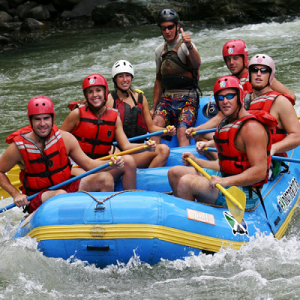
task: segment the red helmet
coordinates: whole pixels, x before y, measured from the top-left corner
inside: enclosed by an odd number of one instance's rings
[[[52,101],[49,97],[43,96],[38,96],[33,98],[29,101],[27,106],[28,118],[31,124],[31,122],[30,117],[34,115],[43,114],[52,114],[53,118],[53,125],[54,123],[55,115],[54,106]]]
[[[243,55],[244,59],[244,65],[247,66],[248,66],[248,50],[246,44],[243,40],[239,39],[235,39],[233,40],[227,41],[223,47],[223,55],[224,61],[226,56],[241,55]]]
[[[237,90],[239,98],[241,105],[245,104],[244,103],[244,95],[243,88],[241,84],[239,79],[233,76],[223,76],[217,80],[214,86],[214,95],[217,106],[220,111],[218,100],[217,93],[222,90],[230,88],[233,88]]]
[[[108,85],[106,80],[102,75],[96,74],[91,74],[85,78],[82,85],[83,91],[84,93],[85,91],[85,89],[92,86],[103,86],[105,89],[105,99],[107,102],[108,96],[108,91],[109,93]],[[85,96],[85,93],[84,94]]]

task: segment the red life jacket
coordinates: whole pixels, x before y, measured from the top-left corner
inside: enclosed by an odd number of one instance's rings
[[[113,141],[115,133],[115,126],[118,115],[117,111],[111,108],[107,107],[104,113],[99,117],[90,110],[89,106],[79,107],[80,113],[80,121],[77,126],[73,129],[72,133],[77,139],[82,149],[90,158],[95,159],[107,155],[111,148]]]
[[[117,109],[119,113],[121,120],[123,124],[123,129],[125,133],[128,138],[146,134],[148,130],[144,119],[142,111],[143,107],[142,102],[143,104],[143,94],[141,93],[138,94],[138,104],[135,100],[133,96],[132,96],[135,106],[131,108],[129,104],[125,103],[121,100],[119,98],[116,91],[112,91],[111,94],[114,100],[113,108]]]
[[[25,134],[33,130],[30,126],[25,127],[8,136],[6,141],[9,143],[15,142],[21,154],[25,164],[25,169],[20,172],[20,180],[23,185],[21,188],[22,192],[27,195],[31,195],[49,187],[70,179],[71,175],[71,167],[63,139],[57,126],[53,125],[51,132],[45,143],[45,148],[43,152],[36,144],[36,143],[26,136]]]
[[[241,84],[243,88],[244,94],[245,96],[247,93],[251,93],[253,92],[252,85],[249,81],[249,73],[248,70],[245,74],[244,73],[240,79],[239,79]]]
[[[251,110],[261,110],[265,111],[269,113],[273,104],[275,100],[279,95],[283,95],[285,97],[294,105],[295,103],[294,99],[289,96],[289,95],[284,93],[280,93],[276,91],[271,91],[262,95],[251,100],[249,108]],[[286,137],[287,134],[285,130],[277,127],[276,128],[271,130],[272,136],[272,142],[273,144],[278,142],[282,140]],[[287,157],[287,155],[284,151],[284,153],[277,153],[278,156],[283,156]]]
[[[80,101],[75,101],[68,104],[68,107],[71,111],[75,109],[76,108],[85,107],[86,105],[86,101],[82,100],[78,100]]]
[[[228,124],[226,123],[227,119],[226,118],[221,121],[218,126],[215,133],[214,138],[215,143],[218,150],[219,160],[219,164],[224,177],[239,174],[249,168],[250,166],[246,153],[241,152],[236,148],[235,143],[236,136],[239,130],[247,120],[252,119],[256,120],[263,124],[268,134],[269,138],[267,149],[267,167],[269,170],[271,163],[271,158],[270,153],[272,141],[271,140],[270,128],[274,127],[278,124],[275,118],[269,114],[263,111],[249,111],[249,114],[233,122]],[[268,181],[268,173],[267,171],[265,179],[253,185],[254,186],[260,186]]]

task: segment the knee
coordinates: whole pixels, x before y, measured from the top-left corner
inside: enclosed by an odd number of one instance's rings
[[[128,168],[131,169],[136,170],[136,163],[134,159],[131,155],[125,155],[123,156],[124,164],[124,168]]]
[[[100,187],[100,192],[101,190],[108,191],[114,191],[114,179],[112,175],[110,173],[106,172],[102,172],[98,174],[97,175],[97,181]]]
[[[55,191],[55,195],[65,194],[68,193],[64,190],[60,189]]]
[[[170,149],[167,145],[163,144],[158,144],[157,147],[157,151],[160,155],[164,157],[168,157],[170,153]]]
[[[189,174],[186,174],[179,178],[178,183],[178,191],[180,191],[188,189],[190,182]]]
[[[113,186],[114,182],[114,179],[112,175],[108,172],[103,172],[96,174],[97,175],[97,179],[95,179],[99,182],[101,182],[105,184],[112,184]]]
[[[188,128],[184,127],[181,127],[177,128],[177,135],[183,136],[182,135],[186,136],[186,129]]]
[[[177,179],[175,178],[178,178],[179,174],[179,168],[176,166],[173,167],[168,170],[168,175],[169,181],[173,181]]]
[[[158,126],[158,122],[159,123],[157,118],[155,117],[153,120],[153,124],[156,126]]]
[[[160,116],[158,116],[153,119],[153,123],[155,126],[164,127],[165,127],[166,124],[164,119]]]

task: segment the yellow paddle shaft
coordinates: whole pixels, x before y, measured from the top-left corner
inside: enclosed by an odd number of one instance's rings
[[[111,158],[112,157],[116,156],[120,156],[128,154],[131,154],[141,150],[143,150],[149,147],[148,145],[144,144],[144,145],[134,148],[127,150],[117,153],[113,154],[103,157],[102,157],[96,160],[106,160]]]
[[[226,196],[237,206],[242,210],[243,210],[243,208],[239,202],[234,198],[232,196],[225,188],[220,185],[222,184],[217,183],[216,186],[222,193]],[[210,180],[211,176],[202,168],[190,158],[188,156],[187,160],[192,166],[202,174],[209,180]]]
[[[97,160],[107,160],[111,158],[111,157],[120,156],[128,154],[131,154],[141,150],[143,150],[149,147],[147,144],[144,144],[144,145],[134,148],[117,153],[113,154],[103,157],[96,159]],[[80,166],[76,165],[73,165],[72,168],[77,168]]]

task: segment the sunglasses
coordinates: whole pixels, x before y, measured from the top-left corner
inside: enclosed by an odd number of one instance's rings
[[[225,95],[218,95],[218,100],[221,101],[222,101],[226,98],[229,100],[233,99],[237,94],[235,93],[229,93]]]
[[[160,29],[161,31],[165,31],[166,29],[171,30],[175,27],[175,24],[167,26],[160,26]]]
[[[268,68],[261,68],[253,67],[255,68],[250,68],[250,72],[257,73],[258,73],[259,70],[261,73],[261,74],[265,74],[270,73],[270,69]]]

